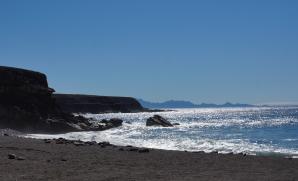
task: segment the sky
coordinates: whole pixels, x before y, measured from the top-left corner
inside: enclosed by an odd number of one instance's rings
[[[116,0],[50,0],[46,1],[34,0],[0,0],[0,65],[18,67],[42,72],[47,75],[50,87],[61,93],[78,93],[99,95],[130,96],[151,101],[180,100],[187,100],[196,103],[215,103],[236,102],[256,104],[269,103],[298,103],[298,1],[292,0],[217,0],[152,0],[148,1],[142,0]]]

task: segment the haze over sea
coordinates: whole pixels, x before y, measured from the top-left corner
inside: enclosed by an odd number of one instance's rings
[[[298,156],[298,107],[289,107],[277,106],[275,107],[234,108],[207,108],[185,109],[176,109],[172,111],[153,113],[120,113],[98,114],[85,114],[84,116],[98,120],[113,118],[120,118],[124,120],[123,126],[105,131],[93,132],[79,132],[55,135],[37,134],[28,135],[29,137],[42,138],[54,138],[63,137],[69,139],[79,139],[85,141],[108,141],[114,144],[121,145],[128,145],[161,149],[172,150],[202,151],[209,152],[216,151],[222,153],[245,153],[255,155],[287,155]],[[173,123],[179,123],[180,125],[173,127],[146,127],[146,119],[155,114],[158,114],[166,118]]]

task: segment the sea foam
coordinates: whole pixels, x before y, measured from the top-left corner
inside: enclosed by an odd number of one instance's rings
[[[123,126],[104,131],[92,132],[77,132],[53,135],[39,134],[33,134],[27,135],[27,137],[42,138],[57,138],[61,137],[71,139],[86,141],[108,141],[117,145],[131,145],[135,146],[171,150],[203,151],[208,152],[216,151],[220,153],[244,153],[256,155],[284,154],[293,156],[298,155],[298,108],[280,107],[269,108],[267,107],[259,108],[236,108],[180,109],[176,109],[172,111],[153,113],[120,113],[98,114],[84,114],[85,117],[92,118],[96,121],[103,119],[107,119],[116,117],[124,120]],[[171,127],[146,127],[146,119],[155,114],[158,114],[166,118],[173,123],[179,123],[179,126]]]

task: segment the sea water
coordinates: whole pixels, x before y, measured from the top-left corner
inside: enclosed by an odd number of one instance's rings
[[[163,112],[147,113],[120,113],[98,114],[84,114],[85,117],[92,118],[96,121],[113,118],[119,118],[124,121],[123,126],[104,131],[80,132],[53,135],[37,134],[26,135],[29,137],[42,138],[56,138],[61,137],[71,139],[86,141],[107,141],[113,144],[120,145],[128,145],[169,150],[217,152],[222,153],[245,153],[255,155],[287,155],[298,156],[298,107],[258,107],[254,108],[209,108],[187,109],[176,109]],[[146,119],[155,114],[158,114],[166,118],[172,123],[178,123],[181,124],[173,127],[146,127]]]

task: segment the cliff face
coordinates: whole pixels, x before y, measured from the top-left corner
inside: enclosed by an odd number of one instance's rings
[[[25,70],[13,68],[4,67],[0,67],[0,104],[10,106],[17,106],[22,109],[27,110],[34,111],[40,113],[40,116],[46,116],[46,114],[54,108],[54,104],[53,100],[51,96],[54,90],[48,87],[46,76],[42,73]]]
[[[46,75],[41,73],[22,69],[0,66],[0,128],[9,128],[27,132],[45,132],[52,133],[76,131],[81,131],[85,130],[92,131],[96,131],[103,130],[119,126],[120,121],[116,122],[113,119],[105,123],[99,124],[91,123],[85,118],[81,116],[74,116],[69,113],[88,113],[115,112],[134,112],[143,110],[142,106],[133,98],[119,97],[90,96],[82,95],[69,95],[57,94],[53,96],[54,89],[49,88],[48,85]]]
[[[54,99],[51,97],[54,90],[48,87],[46,75],[41,73],[27,70],[0,66],[0,128],[10,128],[28,132],[63,132],[80,130],[81,128],[74,124],[81,122],[88,124],[86,119],[81,118],[77,118],[69,114],[63,113],[56,104]]]
[[[94,113],[94,114],[98,113],[121,112],[127,112],[125,113],[133,112],[137,112],[144,111],[144,109],[141,105],[136,99],[128,97],[122,97],[100,96],[85,95],[65,94],[55,94],[52,96],[56,99],[56,103],[60,106],[63,111],[73,113]]]

